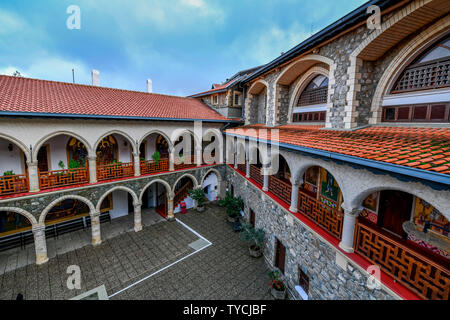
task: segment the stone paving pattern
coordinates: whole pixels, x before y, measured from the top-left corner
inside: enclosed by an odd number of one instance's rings
[[[165,221],[146,227],[139,233],[127,232],[106,240],[98,248],[88,245],[69,252],[57,255],[42,267],[31,264],[0,275],[0,299],[15,299],[20,291],[26,300],[39,299],[68,299],[104,284],[109,295],[110,295],[179,259],[194,251],[188,245],[199,238],[178,223]],[[219,299],[249,299],[256,300],[271,299],[268,287],[269,279],[267,275],[268,270],[263,259],[254,259],[249,256],[247,246],[239,241],[238,234],[232,232],[223,209],[214,205],[208,205],[207,210],[201,214],[191,209],[187,215],[176,215],[179,219],[208,239],[213,245],[131,288],[113,297],[113,299],[140,299],[144,300],[157,299],[193,299],[198,300]],[[68,265],[79,265],[82,272],[82,290],[68,290],[66,286],[68,276],[66,272]]]

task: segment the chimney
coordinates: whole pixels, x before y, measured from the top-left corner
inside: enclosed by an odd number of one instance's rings
[[[95,86],[100,86],[100,72],[97,70],[93,69],[92,72],[92,85]]]
[[[151,79],[147,79],[147,91],[148,93],[152,93],[152,81]]]

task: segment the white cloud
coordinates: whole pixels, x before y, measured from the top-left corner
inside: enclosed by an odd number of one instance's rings
[[[0,35],[5,36],[3,35],[8,35],[13,33],[24,29],[26,25],[26,23],[17,15],[13,13],[0,9]]]

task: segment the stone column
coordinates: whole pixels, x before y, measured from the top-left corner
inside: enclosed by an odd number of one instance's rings
[[[303,183],[303,181],[291,181],[292,186],[291,201],[291,205],[289,211],[297,213],[298,211],[298,200],[299,188]]]
[[[30,192],[36,192],[40,191],[39,181],[38,168],[38,162],[36,161],[34,162],[27,162],[28,168],[29,182],[29,186]]]
[[[175,168],[174,164],[175,158],[174,148],[172,148],[171,150],[170,148],[169,155],[169,171],[174,171],[175,169],[173,168]]]
[[[142,215],[141,211],[142,205],[141,203],[136,203],[138,204],[134,204],[134,222],[135,226],[134,227],[134,231],[137,232],[142,231],[143,228],[142,223]]]
[[[350,253],[354,252],[353,244],[354,240],[354,234],[356,222],[356,219],[362,211],[362,207],[356,208],[347,208],[343,202],[342,207],[344,211],[344,219],[342,235],[342,240],[339,245],[340,248],[346,252]]]
[[[134,176],[136,177],[140,176],[140,162],[139,153],[133,153],[134,161]]]
[[[264,178],[263,187],[263,191],[267,192],[268,190],[269,192],[269,168],[265,166],[263,166]]]
[[[172,191],[170,194],[169,192],[168,205],[168,213],[167,220],[170,221],[175,221],[174,210],[174,197],[175,195]]]
[[[246,162],[246,178],[250,178],[250,161],[247,157]]]
[[[196,157],[197,167],[201,166],[202,164],[202,148],[197,148],[195,149],[196,151]]]
[[[95,212],[91,217],[91,221],[92,241],[92,245],[95,246],[99,245],[102,243],[101,236],[100,221],[99,216],[100,218],[100,212]]]
[[[36,258],[36,264],[39,265],[46,263],[49,259],[48,259],[46,243],[45,230],[45,224],[37,224],[32,227],[32,232],[33,232],[35,248]]]
[[[95,156],[91,157],[88,157],[89,169],[90,184],[91,183],[97,183],[97,170],[96,172],[97,157]]]

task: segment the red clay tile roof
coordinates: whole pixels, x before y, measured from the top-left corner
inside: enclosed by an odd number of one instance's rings
[[[141,117],[154,118],[193,119],[226,121],[227,119],[201,102],[196,99],[116,89],[58,82],[0,75],[0,115],[2,111],[33,113],[68,114],[84,115],[109,116]]]
[[[229,133],[246,136],[257,137],[260,129],[279,129],[279,142],[299,146],[342,154],[394,164],[445,174],[450,174],[450,128],[424,128],[402,127],[374,127],[351,131],[319,130],[321,126],[298,126],[288,125],[275,128],[267,128],[261,125],[257,125],[225,130]],[[268,139],[270,140],[270,130],[268,130]]]
[[[215,93],[223,90],[227,88],[227,87],[237,81],[235,79],[221,85],[219,84],[214,84],[215,88],[213,89],[192,95],[189,97],[201,96]]]

